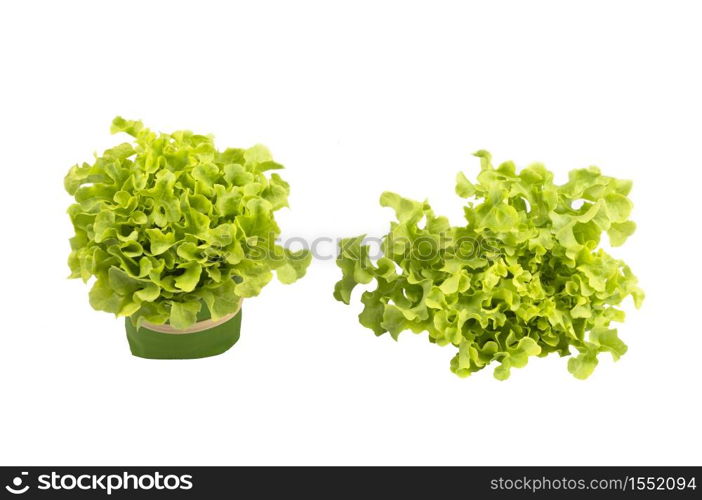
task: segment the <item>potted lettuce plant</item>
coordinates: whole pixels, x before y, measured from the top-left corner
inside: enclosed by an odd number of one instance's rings
[[[276,243],[280,231],[273,213],[288,205],[289,185],[274,170],[282,169],[264,146],[258,145],[248,149],[217,150],[212,136],[179,131],[169,134],[152,132],[140,122],[116,117],[112,124],[112,133],[125,132],[134,139],[107,150],[92,163],[73,166],[65,177],[65,189],[76,201],[67,209],[76,234],[70,240],[70,277],[92,282],[89,297],[92,308],[124,317],[131,352],[138,357],[158,359],[200,358],[219,354],[229,349],[239,339],[242,300],[259,294],[275,273],[282,283],[291,283],[304,276],[311,257],[308,251],[293,252]]]

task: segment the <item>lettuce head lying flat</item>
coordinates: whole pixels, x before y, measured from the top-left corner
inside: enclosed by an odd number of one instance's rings
[[[343,274],[334,291],[335,298],[349,305],[355,285],[375,282],[375,288],[362,293],[363,310],[359,316],[360,323],[378,335],[388,333],[396,339],[401,331],[428,332],[429,342],[458,348],[449,367],[463,378],[493,363],[496,379],[508,379],[512,368],[524,367],[531,356],[545,356],[553,352],[570,357],[567,368],[576,378],[585,379],[595,370],[600,352],[608,352],[616,360],[628,350],[611,323],[624,321],[624,312],[617,307],[630,294],[637,308],[645,297],[629,267],[598,247],[605,232],[612,246],[622,245],[635,229],[635,223],[628,219],[633,205],[627,196],[633,183],[602,175],[596,167],[570,171],[568,183],[556,186],[551,172],[538,163],[517,171],[512,161],[493,167],[489,153],[480,150],[481,170],[474,184],[461,172],[456,179],[456,194],[468,200],[464,208],[465,225],[451,226],[446,218],[434,214],[428,203],[410,200],[389,192],[381,194],[380,205],[393,209],[397,218],[381,243],[381,258],[371,259],[371,247],[363,244],[365,236],[341,240],[337,263]]]
[[[307,252],[294,253],[274,243],[280,232],[273,213],[286,205],[290,186],[276,173],[268,174],[283,167],[273,161],[268,150],[260,145],[250,148],[217,150],[212,137],[185,131],[157,134],[144,127],[141,122],[117,118],[112,122],[112,133],[125,132],[134,139],[107,150],[91,164],[73,166],[65,178],[65,189],[76,199],[68,211],[75,230],[69,260],[72,278],[96,279],[89,294],[91,304],[95,309],[130,317],[137,326],[144,320],[158,324],[168,323],[176,328],[187,328],[196,322],[198,312],[206,306],[214,320],[236,311],[241,297],[257,296],[275,272],[281,282],[290,283],[303,276],[312,256]]]

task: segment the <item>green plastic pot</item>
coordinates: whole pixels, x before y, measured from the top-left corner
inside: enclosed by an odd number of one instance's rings
[[[164,333],[142,326],[137,330],[128,317],[125,322],[127,337],[131,352],[135,356],[150,359],[193,359],[219,355],[231,348],[239,340],[242,314],[241,307],[236,315],[221,324],[199,331],[191,333]],[[210,319],[210,313],[205,305],[198,315],[198,322],[203,322]]]

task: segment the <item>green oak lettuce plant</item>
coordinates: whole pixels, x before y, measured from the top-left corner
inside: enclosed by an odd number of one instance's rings
[[[428,332],[429,342],[458,348],[449,367],[463,378],[494,363],[496,379],[508,379],[511,368],[524,367],[531,356],[572,355],[567,367],[576,378],[585,379],[593,372],[601,352],[609,352],[616,361],[628,349],[611,323],[624,321],[624,312],[617,306],[630,295],[638,309],[644,296],[630,267],[598,247],[605,232],[612,247],[621,246],[634,231],[636,224],[628,219],[633,205],[627,196],[633,183],[605,176],[595,167],[571,171],[565,185],[554,185],[552,173],[539,163],[517,171],[512,161],[493,167],[490,154],[480,150],[481,170],[474,184],[462,172],[457,175],[456,194],[468,200],[464,208],[465,224],[452,227],[446,218],[435,215],[427,202],[414,201],[389,192],[381,194],[380,205],[394,209],[397,219],[381,242],[382,257],[372,260],[370,247],[364,244],[364,236],[342,240],[337,263],[343,274],[334,291],[335,298],[349,305],[354,286],[375,281],[375,288],[362,293],[363,310],[359,316],[360,323],[378,335],[388,332],[395,340],[401,331]]]
[[[68,210],[74,229],[69,260],[72,278],[95,279],[89,294],[90,302],[95,309],[129,317],[137,328],[144,320],[184,330],[195,323],[202,308],[206,306],[214,321],[238,310],[240,298],[256,296],[271,279],[274,270],[282,283],[292,283],[304,275],[311,256],[307,251],[293,252],[278,245],[275,241],[280,232],[273,213],[288,205],[289,185],[275,171],[284,167],[274,161],[266,148],[260,145],[250,148],[217,150],[212,136],[179,131],[169,134],[152,132],[139,121],[126,120],[119,117],[112,122],[112,133],[125,132],[134,139],[107,150],[92,163],[73,166],[65,178],[65,189],[75,200]]]

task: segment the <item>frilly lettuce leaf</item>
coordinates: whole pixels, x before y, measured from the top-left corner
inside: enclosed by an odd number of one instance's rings
[[[76,200],[67,210],[75,230],[68,261],[72,278],[95,279],[90,292],[90,303],[95,309],[130,317],[137,326],[144,320],[159,324],[168,323],[179,329],[194,324],[202,307],[207,307],[212,317],[218,319],[236,310],[241,297],[254,297],[269,282],[275,271],[282,283],[291,283],[304,276],[311,257],[307,251],[291,252],[275,243],[280,231],[274,217],[274,211],[288,206],[289,185],[276,173],[267,172],[283,168],[262,144],[246,149],[216,150],[213,137],[185,131],[158,134],[144,127],[143,123],[116,117],[110,131],[128,133],[134,140],[107,150],[92,163],[73,166],[64,179],[65,190]]]
[[[605,176],[595,167],[573,170],[565,184],[556,186],[553,174],[540,164],[533,164],[518,171],[512,161],[493,166],[489,152],[478,151],[482,167],[473,183],[461,172],[456,177],[456,194],[469,200],[464,208],[465,226],[451,226],[446,218],[436,216],[427,202],[417,202],[389,192],[381,194],[380,205],[393,209],[396,216],[382,242],[382,257],[373,263],[363,235],[341,240],[337,262],[343,274],[334,291],[335,298],[349,305],[354,287],[374,282],[372,289],[362,293],[363,310],[359,316],[360,323],[378,335],[389,333],[395,340],[402,331],[427,332],[430,343],[453,345],[459,350],[450,363],[451,371],[464,378],[494,362],[494,376],[501,381],[509,377],[511,369],[525,367],[530,357],[557,353],[563,357],[578,353],[568,361],[568,369],[576,378],[586,379],[596,367],[598,353],[609,352],[616,361],[628,349],[610,323],[624,321],[624,312],[616,307],[629,295],[638,308],[645,297],[629,267],[598,247],[605,232],[612,246],[621,246],[637,227],[628,219],[633,206],[628,197],[632,182]]]

